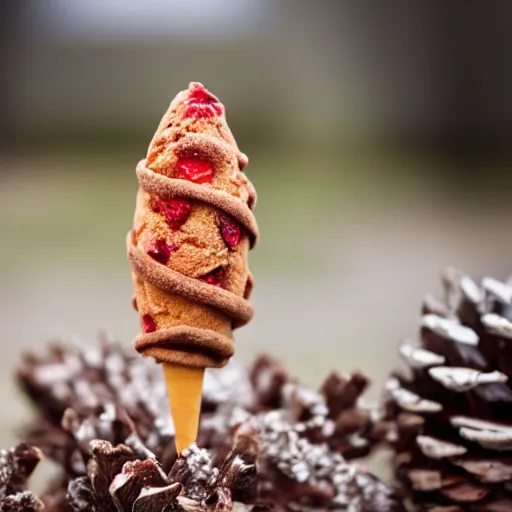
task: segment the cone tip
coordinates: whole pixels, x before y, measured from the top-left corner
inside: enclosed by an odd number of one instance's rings
[[[196,442],[198,432],[201,407],[202,389],[204,372],[204,368],[196,368],[174,365],[164,364],[164,372],[169,400],[170,409],[175,429],[175,442],[178,453],[181,454],[190,446]]]

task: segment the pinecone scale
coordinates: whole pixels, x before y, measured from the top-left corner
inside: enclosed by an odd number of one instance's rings
[[[450,271],[445,274],[443,281],[445,296],[442,302],[428,296],[423,303],[420,327],[420,344],[406,342],[399,347],[408,371],[393,375],[386,384],[388,416],[395,424],[390,436],[395,449],[395,467],[398,478],[409,492],[416,510],[436,512],[512,512],[512,284],[485,277],[479,285],[461,272]]]

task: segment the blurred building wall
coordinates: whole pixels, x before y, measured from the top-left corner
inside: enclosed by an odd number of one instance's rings
[[[41,2],[34,0],[4,5],[4,21],[10,17],[9,32],[4,32],[4,52],[9,37],[11,94],[4,98],[25,130],[100,129],[94,121],[101,115],[106,129],[129,128],[151,123],[162,108],[162,102],[191,80],[208,79],[208,85],[229,101],[241,118],[258,115],[263,119],[278,110],[276,131],[307,136],[336,132],[348,136],[445,137],[465,135],[501,139],[509,137],[512,129],[511,70],[508,62],[512,45],[512,6],[503,2],[427,3],[286,0],[253,2],[246,0],[247,14],[242,30],[228,24],[231,18],[224,16],[225,30],[200,32],[211,14],[198,17],[198,31],[169,22],[168,32],[162,23],[153,34],[148,19],[140,19],[141,30],[135,30],[133,20],[121,13],[110,33],[89,21],[101,15],[101,3],[91,2],[97,11],[84,20],[80,30],[76,29],[81,3],[71,0],[67,3],[55,1]],[[185,2],[169,1],[161,16],[172,18],[172,6],[179,11]],[[228,10],[233,3],[221,2],[216,4]],[[18,30],[16,39],[11,38],[15,26]],[[210,2],[195,2],[198,8]],[[71,28],[66,30],[66,14]]]

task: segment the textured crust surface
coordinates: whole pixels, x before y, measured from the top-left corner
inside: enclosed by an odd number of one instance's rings
[[[191,301],[205,305],[220,311],[233,320],[237,327],[245,324],[253,317],[253,310],[250,304],[245,299],[225,290],[214,287],[199,280],[188,277],[156,263],[146,254],[133,245],[131,241],[131,234],[128,234],[127,241],[129,258],[136,273],[146,281],[150,282],[163,292],[180,296]],[[247,282],[253,281],[251,276]]]
[[[136,170],[140,187],[147,192],[163,199],[185,198],[199,201],[207,204],[229,214],[248,230],[251,241],[251,248],[255,246],[258,240],[259,232],[255,218],[249,206],[248,200],[254,201],[250,204],[254,204],[257,196],[248,194],[245,202],[221,190],[206,187],[179,179],[173,179],[156,173],[147,168],[145,160],[139,162]]]
[[[224,365],[234,353],[232,330],[247,323],[254,313],[248,301],[253,285],[253,278],[247,267],[248,252],[258,241],[258,228],[252,210],[256,202],[256,191],[243,172],[249,160],[239,150],[226,122],[223,107],[201,84],[191,83],[189,89],[178,94],[162,119],[149,147],[147,157],[137,165],[136,173],[139,183],[133,227],[127,238],[127,251],[131,263],[135,295],[134,304],[140,315],[143,332],[134,342],[138,351],[161,362],[199,367],[219,367]]]

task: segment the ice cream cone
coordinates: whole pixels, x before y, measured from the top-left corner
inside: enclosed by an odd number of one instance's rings
[[[147,155],[136,167],[139,184],[133,228],[127,236],[128,255],[131,263],[135,295],[134,305],[140,315],[142,332],[135,340],[135,347],[142,355],[153,357],[163,365],[176,432],[176,443],[179,452],[195,441],[198,427],[202,382],[205,367],[222,367],[234,353],[232,330],[250,321],[253,311],[248,301],[253,282],[247,263],[249,249],[255,246],[259,231],[252,210],[256,200],[256,193],[243,171],[248,162],[247,156],[240,152],[226,122],[223,105],[199,83],[191,83],[188,89],[178,94],[164,116],[150,144]]]
[[[188,447],[196,441],[199,423],[204,372],[204,368],[194,368],[163,363],[163,368],[169,400],[170,408],[175,428],[175,441],[178,454],[180,454]]]

